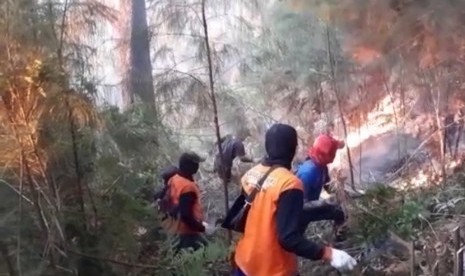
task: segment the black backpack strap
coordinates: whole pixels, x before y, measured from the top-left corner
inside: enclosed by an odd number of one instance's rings
[[[273,166],[269,168],[267,172],[261,177],[257,184],[258,186],[258,190],[255,186],[252,190],[250,194],[246,197],[245,204],[249,204],[249,205],[253,202],[255,198],[257,193],[260,191],[262,186],[266,179],[272,171],[279,167],[274,165]]]

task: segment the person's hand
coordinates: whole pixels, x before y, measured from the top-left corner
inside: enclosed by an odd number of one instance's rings
[[[216,230],[216,226],[210,224],[204,221],[203,220],[202,224],[205,228],[205,234],[208,235],[212,235]]]
[[[330,263],[330,265],[339,271],[342,272],[353,270],[356,265],[357,265],[357,261],[352,257],[344,251],[333,248],[327,247],[326,246],[324,256],[323,258]]]

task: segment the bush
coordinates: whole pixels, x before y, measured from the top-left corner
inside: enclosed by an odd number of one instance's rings
[[[429,216],[426,208],[422,202],[415,198],[406,198],[398,193],[394,188],[383,186],[380,186],[368,192],[356,205],[360,209],[351,215],[355,221],[356,226],[354,227],[356,236],[361,242],[374,242],[379,239],[386,237],[389,231],[393,232],[404,238],[413,238],[422,227],[422,223],[424,222],[424,218]]]

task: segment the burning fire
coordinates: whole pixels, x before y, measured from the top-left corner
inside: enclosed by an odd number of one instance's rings
[[[386,115],[390,116],[392,113],[392,109],[393,109],[390,97],[386,96],[380,103],[380,111],[374,111],[368,114],[368,120],[358,129],[353,130],[349,131],[345,140],[346,146],[350,148],[355,148],[361,145],[364,141],[373,136],[377,136],[387,132],[395,129],[395,125],[390,123],[386,122]],[[342,155],[346,155],[344,150],[338,152],[338,155],[336,159],[333,163],[333,167],[337,167],[339,168],[342,164]]]
[[[352,50],[351,53],[352,57],[357,63],[361,65],[365,65],[370,63],[380,58],[381,57],[381,53],[374,49],[371,49],[367,47],[363,46],[359,46]]]

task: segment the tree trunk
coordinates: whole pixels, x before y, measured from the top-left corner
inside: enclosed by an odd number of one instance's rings
[[[206,0],[202,0],[202,18],[204,33],[205,45],[207,54],[208,64],[208,69],[210,92],[210,96],[212,101],[214,114],[214,119],[215,129],[220,160],[220,164],[224,164],[224,160],[222,148],[220,128],[219,127],[218,112],[214,88],[213,69],[210,46],[209,43],[208,26],[206,18],[205,5]],[[223,183],[225,206],[225,216],[229,209],[229,199],[228,182],[226,179],[222,179]],[[230,244],[232,240],[232,235],[231,231],[228,231],[228,244]],[[221,168],[224,166],[220,166]]]
[[[335,77],[334,64],[334,58],[332,54],[331,47],[329,29],[328,25],[326,28],[327,41],[328,61],[330,66],[331,76],[331,80],[332,82],[338,109],[338,110],[343,128],[344,134],[344,139],[347,141],[348,132],[346,123],[342,109],[342,106],[338,89]],[[354,191],[357,191],[355,187],[355,182],[354,177],[353,166],[351,156],[350,149],[346,144],[346,148],[349,166],[350,176],[351,182],[351,186]]]
[[[150,42],[148,28],[145,0],[132,0],[132,10],[131,15],[132,15],[130,47],[130,78],[131,94],[136,95],[140,98],[141,102],[150,104],[155,108],[155,99],[150,52]],[[131,99],[133,102],[133,95]]]
[[[127,39],[131,34],[132,0],[119,0],[120,7],[119,11],[120,15],[117,25],[119,36],[119,45],[118,49],[119,61],[118,63],[119,71],[122,77],[122,83],[121,87],[122,93],[122,106],[125,111],[134,103],[134,95],[133,95],[130,80],[131,67],[130,64],[130,41]]]
[[[463,113],[459,111],[459,116],[461,116],[457,119],[459,119],[457,123],[458,124],[456,138],[454,148],[454,156],[453,154],[454,159],[456,159],[458,154],[458,150],[464,128],[464,122]]]
[[[442,133],[447,130],[440,131],[443,129],[441,117],[441,89],[443,88],[441,85],[441,73],[437,71],[433,73],[431,78],[429,82],[431,83],[431,80],[434,84],[434,87],[431,87],[431,84],[429,90],[432,101],[435,114],[436,127],[439,130],[437,134],[438,135],[440,154],[441,170],[442,184],[445,184],[446,174],[446,163],[445,165],[446,160],[445,151],[443,151],[445,144],[445,138]],[[435,96],[432,89],[436,90],[436,94]],[[424,81],[428,84],[427,80]],[[436,96],[436,101],[435,99]]]

